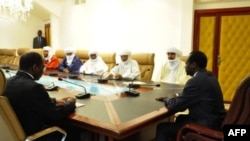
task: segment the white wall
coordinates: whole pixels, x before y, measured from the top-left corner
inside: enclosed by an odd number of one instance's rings
[[[181,49],[186,56],[191,51],[192,47],[193,15],[194,9],[228,8],[229,7],[243,7],[250,6],[250,0],[235,2],[209,3],[194,5],[194,0],[86,0],[86,3],[81,5],[73,6],[73,0],[54,1],[52,0],[34,0],[39,3],[51,13],[49,21],[44,21],[32,15],[27,21],[26,23],[10,23],[0,22],[0,48],[5,48],[32,47],[32,40],[34,36],[36,36],[37,29],[44,29],[44,24],[50,22],[51,24],[51,41],[53,48],[65,48],[70,46],[79,49],[86,49],[95,48],[101,51],[116,51],[122,48],[127,48],[132,50],[132,52],[153,52],[156,54],[155,59],[155,71],[153,75],[153,80],[159,68],[159,65],[166,57],[164,52],[167,47],[175,46]]]
[[[12,22],[0,21],[0,40],[1,38],[0,44],[0,48],[13,48],[28,47],[32,48],[33,39],[37,34],[37,30],[39,29],[43,30],[44,28],[44,23],[41,19],[37,18],[32,15],[31,15],[27,21],[25,22]]]
[[[166,59],[165,51],[167,47],[171,47],[173,46],[181,49],[187,54],[191,49],[193,9],[193,2],[189,0],[188,4],[182,0],[104,0],[88,0],[86,4],[74,6],[72,7],[71,1],[66,1],[64,5],[62,17],[63,22],[60,36],[62,40],[61,44],[63,48],[69,46],[77,48],[86,49],[95,48],[102,52],[105,51],[109,52],[112,51],[117,51],[123,48],[129,49],[133,52],[154,52],[156,65],[155,66],[156,73],[159,67],[159,63]],[[154,73],[152,77],[156,77]],[[185,21],[185,24],[181,23]]]

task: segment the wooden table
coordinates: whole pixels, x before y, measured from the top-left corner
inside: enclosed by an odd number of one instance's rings
[[[80,127],[108,137],[109,141],[117,140],[121,140],[141,130],[149,125],[168,118],[167,111],[163,103],[155,100],[155,98],[165,96],[168,94],[179,92],[184,88],[181,86],[165,84],[164,87],[157,88],[151,87],[141,87],[135,90],[140,91],[140,96],[136,97],[130,97],[123,93],[117,93],[113,95],[101,95],[97,94],[89,99],[78,99],[77,102],[80,103],[87,104],[83,107],[77,108],[75,113],[70,115],[69,117],[73,124]],[[49,94],[53,97],[62,97],[66,96],[70,94],[77,94],[77,92],[73,92],[66,89],[61,89],[57,92],[52,92]],[[104,84],[100,87],[106,87]]]
[[[161,83],[161,87],[147,86],[141,86],[135,90],[140,92],[140,96],[136,97],[130,97],[123,93],[122,91],[108,95],[102,95],[102,92],[105,87],[108,89],[116,89],[114,83],[124,84],[118,86],[122,87],[126,87],[128,82],[118,81],[120,82],[110,81],[106,84],[98,84],[97,81],[98,77],[80,75],[80,80],[75,80],[72,82],[78,81],[78,84],[85,85],[90,83],[94,85],[99,88],[98,93],[94,95],[89,99],[78,99],[77,102],[80,103],[87,104],[82,107],[78,107],[75,112],[69,116],[69,118],[73,125],[86,129],[107,137],[109,141],[120,140],[125,140],[130,136],[142,130],[151,124],[154,124],[168,118],[167,110],[162,102],[155,101],[155,98],[165,96],[172,93],[181,92],[184,86],[165,84]],[[65,88],[61,88],[57,91],[53,91],[49,93],[51,97],[60,98],[68,96],[73,96],[79,93],[79,90],[70,90]],[[47,76],[42,77],[41,80],[45,78],[49,81],[57,80],[57,77]],[[67,84],[67,86],[73,86],[73,84]],[[152,129],[152,132],[155,132],[155,129]],[[60,87],[60,83],[56,84]],[[86,82],[88,80],[91,82]]]

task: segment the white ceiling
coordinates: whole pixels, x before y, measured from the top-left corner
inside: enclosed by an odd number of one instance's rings
[[[46,9],[34,1],[33,2],[33,8],[30,12],[30,14],[37,17],[42,19],[43,20],[48,20],[50,16],[50,12]]]

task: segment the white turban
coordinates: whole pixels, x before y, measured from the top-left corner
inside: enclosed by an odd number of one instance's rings
[[[73,48],[66,48],[65,51],[66,55],[67,53],[71,53],[75,54],[76,50]]]
[[[53,50],[52,49],[50,46],[47,46],[43,47],[43,50],[45,50],[49,52]]]
[[[123,50],[119,52],[119,54],[120,56],[125,55],[131,56],[129,55],[131,55],[131,51],[127,50]]]
[[[90,50],[88,53],[89,57],[91,54],[96,54],[97,57],[98,55],[98,51],[94,50]]]
[[[66,55],[67,53],[71,53],[73,54],[69,56],[67,55],[66,56],[67,61],[66,59],[66,61],[68,66],[70,66],[71,65],[75,55],[76,50],[73,48],[66,48],[65,51]]]
[[[47,46],[43,47],[44,52],[45,51],[48,51],[48,56],[44,58],[46,59],[44,60],[51,61],[51,59],[54,54],[54,53],[53,49],[49,46]]]
[[[179,58],[182,54],[182,52],[178,49],[174,47],[170,47],[172,48],[168,48],[166,51],[166,53],[175,53]]]

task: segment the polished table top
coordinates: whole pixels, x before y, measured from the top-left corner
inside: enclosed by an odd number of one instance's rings
[[[124,91],[129,90],[128,84],[132,82],[124,81],[116,81],[114,80],[110,81],[106,84],[101,84],[97,83],[98,76],[82,75],[78,75],[78,79],[69,79],[66,74],[61,74],[53,77],[46,74],[41,77],[41,79],[36,82],[46,85],[50,85],[52,82],[61,88],[57,91],[53,91],[49,92],[51,97],[60,98],[68,96],[74,96],[80,92],[84,91],[82,86],[86,87],[87,92],[93,94],[90,99],[77,99],[77,103],[85,104],[85,106],[77,108],[75,112],[69,116],[69,118],[73,124],[78,126],[104,135],[109,137],[109,140],[117,139],[121,139],[136,132],[140,130],[145,126],[160,119],[167,118],[167,110],[162,102],[155,101],[155,98],[182,91],[183,87],[184,86],[171,84],[161,83],[161,87],[156,87],[154,82],[152,86],[148,86],[149,83],[139,82],[136,81],[132,83],[138,83],[143,84],[135,90],[141,93],[138,97],[130,97],[123,93]],[[8,70],[10,71],[5,72],[7,78],[15,74],[15,71]],[[58,80],[58,77],[62,77],[64,81]],[[66,82],[69,81],[78,85],[76,85]],[[142,85],[146,84],[145,86]]]

